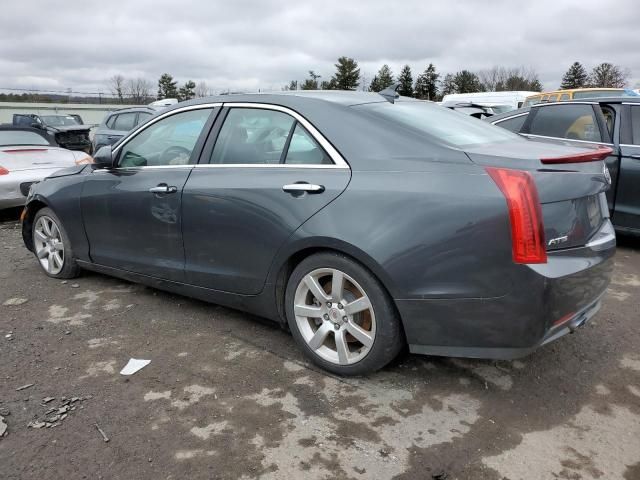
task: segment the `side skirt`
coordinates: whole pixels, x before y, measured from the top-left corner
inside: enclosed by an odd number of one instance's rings
[[[235,309],[269,319],[273,321],[280,322],[275,300],[275,293],[272,285],[267,284],[262,292],[257,295],[244,295],[210,289],[193,285],[176,282],[106,266],[80,260],[76,260],[81,268],[158,289]]]

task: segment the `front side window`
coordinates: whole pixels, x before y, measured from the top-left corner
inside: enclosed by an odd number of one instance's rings
[[[122,113],[118,115],[114,123],[113,128],[114,130],[125,131],[130,131],[135,125],[136,113]]]
[[[596,117],[593,109],[591,105],[574,104],[564,104],[562,105],[552,105],[544,107],[538,107],[529,129],[530,134],[550,137],[571,139],[595,142],[600,142],[602,140]]]
[[[528,113],[494,123],[498,126],[506,129],[515,133],[519,133],[521,131],[522,127],[528,116]]]
[[[211,108],[195,110],[174,114],[157,122],[145,129],[122,146],[119,158],[119,167],[127,167],[175,165],[183,165],[191,163],[192,151],[198,139],[211,112]]]

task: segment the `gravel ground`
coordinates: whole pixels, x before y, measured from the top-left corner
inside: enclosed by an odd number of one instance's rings
[[[289,335],[268,322],[239,312],[90,273],[64,283],[42,275],[33,256],[22,247],[18,223],[6,220],[0,227],[0,415],[7,430],[0,440],[0,477],[8,479],[120,478],[125,479],[241,478],[458,479],[640,479],[640,240],[621,239],[615,277],[600,313],[585,327],[519,361],[475,361],[404,355],[382,371],[367,378],[343,379],[327,375],[305,362]],[[128,378],[118,373],[131,357],[151,360],[151,364]]]

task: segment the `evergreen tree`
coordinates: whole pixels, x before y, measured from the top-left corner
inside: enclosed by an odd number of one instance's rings
[[[450,74],[446,74],[442,82],[441,89],[441,93],[443,96],[449,94],[455,93],[459,93],[457,89],[458,88],[455,79],[454,75],[449,73]]]
[[[336,72],[331,81],[331,89],[346,90],[355,90],[359,84],[360,74],[360,70],[358,67],[358,63],[352,58],[343,56],[339,58],[335,66],[336,68]]]
[[[610,63],[604,62],[594,68],[589,77],[589,86],[593,87],[610,88],[623,88],[626,84],[627,79],[629,75],[628,73],[623,71],[620,67]]]
[[[157,99],[159,100],[167,98],[177,98],[178,96],[177,81],[174,81],[172,76],[167,73],[163,73],[158,82],[158,88]]]
[[[472,93],[481,91],[482,89],[481,83],[478,76],[474,73],[470,71],[466,70],[461,71],[457,72],[453,79],[455,84],[457,93]]]
[[[416,98],[425,99],[434,101],[437,97],[438,90],[437,86],[439,77],[440,75],[437,73],[434,65],[430,63],[423,73],[418,76],[414,88],[414,94]]]
[[[316,90],[319,88],[319,84],[318,79],[322,76],[317,74],[312,70],[310,71],[309,72],[309,78],[304,81],[301,86],[302,91],[303,90]]]
[[[287,90],[294,91],[298,89],[298,83],[296,80],[292,80],[287,86],[283,87],[283,90]]]
[[[385,63],[380,69],[377,74],[373,78],[369,87],[369,91],[375,92],[379,92],[388,87],[394,83],[393,74],[389,66]]]
[[[411,69],[409,65],[405,65],[401,71],[400,75],[398,77],[398,81],[400,85],[397,91],[401,95],[410,97],[413,96],[413,79]]]
[[[561,86],[560,84],[560,89],[569,89],[582,88],[586,86],[588,79],[588,75],[585,69],[580,62],[575,61],[569,68],[563,76]]]
[[[195,98],[196,94],[195,92],[196,86],[195,82],[189,80],[179,89],[178,94],[178,98],[182,101],[189,100]]]

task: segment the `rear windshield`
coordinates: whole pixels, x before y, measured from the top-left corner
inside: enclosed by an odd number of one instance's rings
[[[0,131],[0,146],[8,146],[31,145],[50,145],[50,143],[43,137],[33,132],[16,130],[15,131],[9,130]]]
[[[48,116],[44,115],[46,116],[41,116],[42,120],[44,121],[46,125],[58,127],[56,126],[67,126],[78,125],[78,123],[74,117],[69,116],[55,115]]]
[[[461,148],[469,146],[499,143],[523,139],[515,134],[477,119],[432,103],[415,101],[417,102],[375,103],[358,105],[353,107],[366,112],[379,118],[390,121],[422,134],[427,134],[435,140],[457,148]]]

